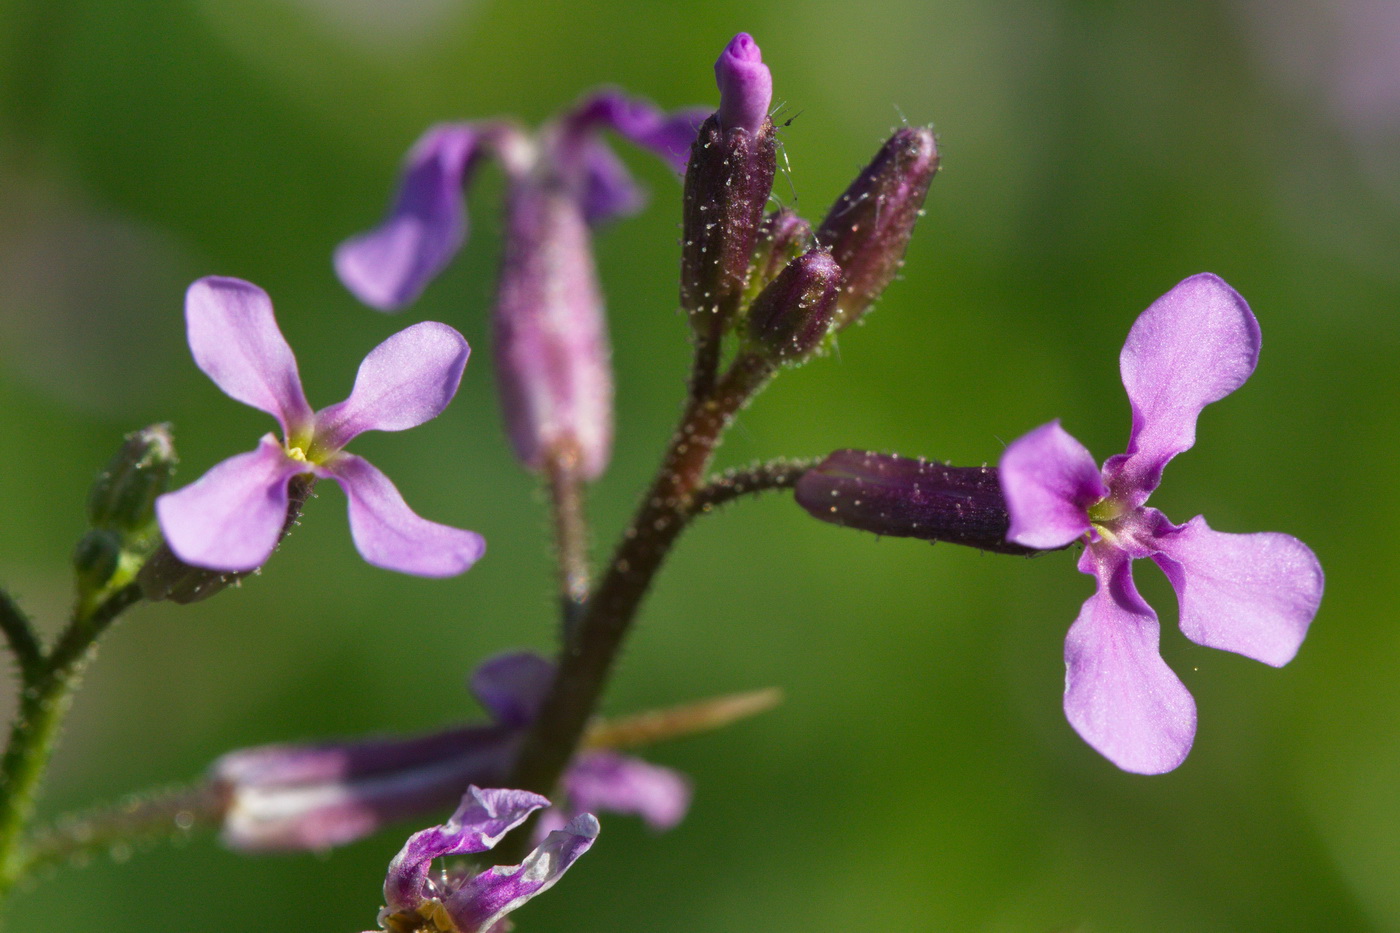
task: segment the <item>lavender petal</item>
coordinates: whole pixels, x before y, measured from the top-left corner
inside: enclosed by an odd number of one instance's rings
[[[506,833],[521,823],[535,810],[548,805],[547,798],[526,791],[503,789],[482,789],[472,785],[462,798],[459,807],[446,824],[426,829],[412,835],[390,864],[384,887],[386,909],[390,911],[411,911],[422,902],[432,860],[441,856],[484,852],[494,847]]]
[[[1064,709],[1069,722],[1087,743],[1124,771],[1146,774],[1164,773],[1178,767],[1190,750],[1196,727],[1195,705],[1190,693],[1159,656],[1159,624],[1155,613],[1137,593],[1131,574],[1131,560],[1109,544],[1096,544],[1085,550],[1079,564],[1080,571],[1095,575],[1098,586],[1096,594],[1087,600],[1067,636],[1065,648],[1066,674]]]
[[[769,68],[763,63],[760,49],[748,33],[739,33],[732,38],[716,61],[714,68],[721,99],[718,113],[720,125],[725,129],[741,129],[751,134],[757,134],[767,119],[772,97],[772,77]]]
[[[1260,331],[1257,321],[1242,297],[1216,275],[1205,273],[1187,278],[1157,300],[1135,321],[1119,357],[1123,382],[1132,405],[1133,425],[1127,452],[1106,462],[1104,475],[1115,494],[1131,507],[1141,505],[1160,482],[1162,470],[1173,457],[1194,445],[1196,420],[1206,404],[1222,399],[1244,383],[1255,368],[1260,347]]]
[[[599,831],[598,821],[591,815],[585,813],[575,818],[561,830],[553,832],[518,866],[501,866],[490,868],[471,879],[444,900],[444,905],[460,930],[485,933],[505,916],[554,885],[573,863],[591,846]]]
[[[187,289],[185,309],[189,344],[196,363],[229,397],[274,415],[288,438],[308,427],[313,414],[304,396],[294,355],[275,322],[272,303],[266,292],[251,283],[234,278],[208,277],[196,281]]]
[[[592,751],[577,756],[562,781],[572,811],[610,812],[640,816],[653,830],[662,831],[672,828],[683,819],[690,805],[692,790],[689,780],[679,772],[638,759],[608,751]]]
[[[415,514],[386,476],[362,458],[341,452],[316,469],[317,474],[336,479],[347,493],[352,536],[361,555],[369,563],[386,569],[427,577],[448,577],[464,572],[481,557],[485,549],[484,540],[478,534],[429,521]]]
[[[383,311],[398,310],[416,299],[431,279],[443,269],[466,240],[467,226],[463,189],[480,148],[480,132],[471,124],[439,124],[429,129],[415,144],[406,158],[396,199],[385,220],[377,228],[343,242],[335,251],[334,264],[342,283],[364,303]]]
[[[421,322],[395,334],[371,351],[362,362],[350,397],[315,414],[315,436],[317,445],[331,451],[341,449],[356,435],[366,430],[399,431],[420,425],[441,413],[456,393],[470,352],[466,341],[454,328],[435,322]]]
[[[668,113],[644,98],[632,97],[613,88],[596,92],[580,102],[566,119],[569,126],[576,132],[602,127],[609,128],[634,144],[651,152],[666,161],[678,173],[684,171],[698,128],[710,112],[701,108],[687,108]]]
[[[1200,515],[1182,526],[1173,528],[1155,537],[1160,553],[1153,557],[1174,585],[1180,606],[1180,626],[1188,638],[1202,645],[1232,651],[1277,667],[1288,663],[1297,653],[1322,598],[1324,575],[1315,554],[1297,538],[1281,533],[1228,534],[1212,530]]]
[[[1099,471],[1087,449],[1061,427],[1057,420],[1030,432],[1010,444],[1001,458],[999,472],[1010,520],[1007,540],[1031,548],[1062,548],[1090,530],[1087,509],[1108,494]]]
[[[236,572],[250,571],[262,565],[274,550],[288,510],[288,483],[295,474],[309,470],[307,464],[291,459],[273,434],[267,434],[254,451],[234,456],[214,466],[193,484],[159,497],[155,506],[159,524],[169,547],[185,564],[214,570]]]

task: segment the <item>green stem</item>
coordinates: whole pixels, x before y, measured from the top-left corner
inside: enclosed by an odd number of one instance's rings
[[[93,641],[124,610],[141,598],[140,588],[134,583],[116,591],[90,613],[76,616],[21,692],[19,708],[11,728],[10,739],[0,765],[0,896],[8,892],[24,871],[26,861],[20,840],[35,808],[38,788],[60,732],[62,722],[70,704],[72,692],[86,665]]]
[[[0,628],[14,655],[19,666],[23,683],[30,683],[39,673],[43,660],[43,652],[28,618],[4,589],[0,589]]]
[[[545,460],[545,475],[553,518],[559,593],[565,640],[569,638],[584,610],[589,595],[590,577],[588,554],[588,528],[584,511],[583,481],[579,473],[579,454],[573,444],[563,448],[550,451]]]

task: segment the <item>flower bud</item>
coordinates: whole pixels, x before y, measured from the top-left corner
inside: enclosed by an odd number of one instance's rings
[[[101,591],[116,573],[122,556],[122,542],[120,536],[109,528],[90,529],[79,541],[72,556],[79,594],[84,597]]]
[[[734,316],[742,297],[753,251],[776,169],[776,145],[772,123],[765,115],[771,95],[771,80],[750,37],[742,33],[732,41],[715,65],[721,92],[721,109],[701,125],[687,164],[683,209],[681,302],[698,333],[714,335]]]
[[[760,226],[756,244],[752,255],[744,304],[751,304],[753,300],[783,269],[787,264],[807,250],[811,244],[812,234],[810,223],[788,208],[783,208],[767,215]]]
[[[829,248],[846,276],[836,315],[836,328],[843,328],[862,317],[875,302],[902,265],[904,253],[939,162],[933,130],[926,127],[905,127],[895,132],[835,204],[817,232],[817,241]]]
[[[529,469],[541,470],[552,453],[577,456],[580,477],[593,480],[603,472],[611,453],[613,386],[605,321],[588,228],[578,200],[553,179],[528,176],[515,182],[509,195],[505,246],[494,311],[495,357],[505,423],[517,456]]]
[[[829,330],[843,273],[825,249],[811,250],[787,264],[783,270],[757,297],[750,308],[747,321],[749,338],[766,356],[790,363],[805,361],[820,348]]]
[[[748,33],[738,33],[727,45],[715,63],[716,82],[721,94],[720,106],[717,115],[721,126],[727,129],[740,128],[752,135],[758,134],[766,122],[772,97],[772,79],[770,69],[762,62],[761,51]]]
[[[87,505],[91,526],[129,533],[141,532],[149,528],[154,519],[154,501],[167,487],[177,462],[169,424],[156,424],[126,436],[122,446],[91,487]]]
[[[831,523],[885,535],[955,543],[1006,554],[1031,554],[1035,551],[1006,541],[1009,519],[996,468],[988,467],[954,467],[924,460],[848,449],[834,452],[799,480],[795,489],[795,500],[814,517]]]

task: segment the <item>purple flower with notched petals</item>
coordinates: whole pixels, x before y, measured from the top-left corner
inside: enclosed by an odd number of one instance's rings
[[[240,851],[321,851],[366,837],[393,821],[439,812],[453,805],[468,785],[491,785],[506,782],[525,732],[533,721],[554,674],[552,663],[529,652],[500,654],[483,662],[471,676],[471,690],[488,713],[491,721],[405,738],[374,738],[355,741],[268,745],[238,750],[222,756],[210,769],[210,780],[223,802],[222,841]],[[610,751],[592,750],[579,754],[563,776],[559,806],[549,810],[540,821],[540,837],[585,811],[636,814],[657,831],[671,828],[683,818],[691,800],[689,781],[678,772]]]
[[[469,346],[457,331],[440,323],[424,322],[405,329],[374,348],[362,363],[349,399],[313,413],[304,395],[294,356],[276,324],[270,299],[260,288],[235,278],[207,277],[192,284],[185,297],[188,338],[196,364],[230,397],[274,415],[282,429],[282,440],[269,432],[254,451],[218,463],[195,483],[157,499],[156,512],[168,546],[187,565],[238,573],[258,568],[272,553],[287,515],[289,481],[302,473],[337,481],[347,494],[352,537],[362,557],[375,566],[423,576],[444,577],[464,572],[484,553],[484,540],[475,533],[427,521],[411,511],[389,479],[367,461],[342,450],[356,435],[368,430],[400,431],[435,418],[454,396],[468,358]]]
[[[599,831],[598,822],[590,813],[577,816],[562,829],[550,833],[518,866],[494,866],[478,873],[456,869],[434,876],[430,870],[434,858],[488,852],[511,830],[523,822],[533,811],[549,805],[547,798],[525,791],[505,789],[481,789],[472,785],[462,798],[461,804],[447,823],[415,833],[390,863],[384,887],[385,905],[379,915],[380,926],[391,933],[496,933],[503,918],[555,884],[569,868],[592,844]]]
[[[1100,471],[1087,450],[1053,421],[1012,442],[1001,459],[1000,473],[1011,521],[1008,540],[1034,548],[1060,548],[1083,536],[1087,544],[1078,569],[1095,577],[1098,590],[1085,604],[1067,636],[1065,710],[1070,723],[1088,743],[1125,771],[1162,774],[1182,763],[1194,739],[1197,713],[1190,693],[1160,657],[1158,617],[1135,590],[1131,561],[1150,557],[1165,573],[1178,595],[1181,628],[1189,639],[1281,667],[1294,657],[1319,606],[1324,576],[1315,555],[1298,539],[1279,533],[1227,534],[1211,530],[1202,516],[1178,526],[1146,504],[1169,460],[1194,445],[1196,419],[1205,406],[1226,396],[1244,383],[1255,368],[1260,345],[1259,325],[1244,300],[1217,276],[1202,274],[1186,279],[1151,305],[1134,323],[1119,359],[1132,410],[1132,431],[1126,452],[1108,459]]]

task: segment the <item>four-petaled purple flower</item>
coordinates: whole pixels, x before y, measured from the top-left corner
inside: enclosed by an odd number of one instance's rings
[[[466,570],[484,553],[484,541],[478,534],[425,520],[411,511],[388,478],[366,461],[341,449],[357,435],[367,430],[402,431],[437,417],[456,392],[470,351],[466,342],[451,326],[425,321],[397,333],[372,350],[361,365],[351,394],[347,400],[313,413],[304,395],[294,357],[274,319],[271,301],[262,289],[239,279],[211,277],[198,280],[187,290],[186,315],[189,341],[196,364],[230,397],[274,415],[282,426],[283,440],[267,433],[254,451],[222,461],[193,484],[157,499],[156,510],[168,546],[185,564],[223,571],[251,571],[264,563],[274,549],[287,515],[289,481],[302,473],[336,480],[347,493],[352,538],[365,561],[380,567],[428,577],[452,576]]]
[[[488,852],[512,829],[550,801],[535,793],[506,789],[481,789],[472,785],[462,798],[461,804],[447,823],[415,833],[390,863],[384,887],[385,905],[379,915],[380,926],[391,933],[502,933],[507,928],[502,918],[554,885],[568,869],[591,846],[599,831],[598,822],[591,814],[580,814],[562,829],[552,832],[517,866],[494,866],[478,873],[456,868],[434,876],[430,871],[434,858]]]
[[[1065,710],[1071,724],[1087,742],[1125,771],[1160,774],[1178,766],[1192,747],[1197,713],[1190,693],[1160,657],[1158,617],[1135,590],[1131,561],[1149,556],[1165,572],[1179,599],[1181,630],[1193,641],[1280,666],[1293,659],[1319,606],[1324,576],[1315,555],[1299,540],[1280,533],[1226,534],[1211,530],[1200,515],[1180,527],[1146,504],[1168,461],[1194,444],[1196,419],[1204,407],[1243,385],[1255,367],[1260,345],[1259,325],[1244,300],[1217,276],[1202,274],[1186,279],[1151,305],[1131,328],[1120,359],[1122,377],[1132,408],[1132,431],[1126,453],[1108,459],[1100,472],[1086,449],[1053,421],[1012,442],[1001,459],[1000,472],[1011,520],[1008,540],[1034,548],[1060,548],[1083,536],[1088,543],[1077,566],[1098,584],[1067,635]]]

